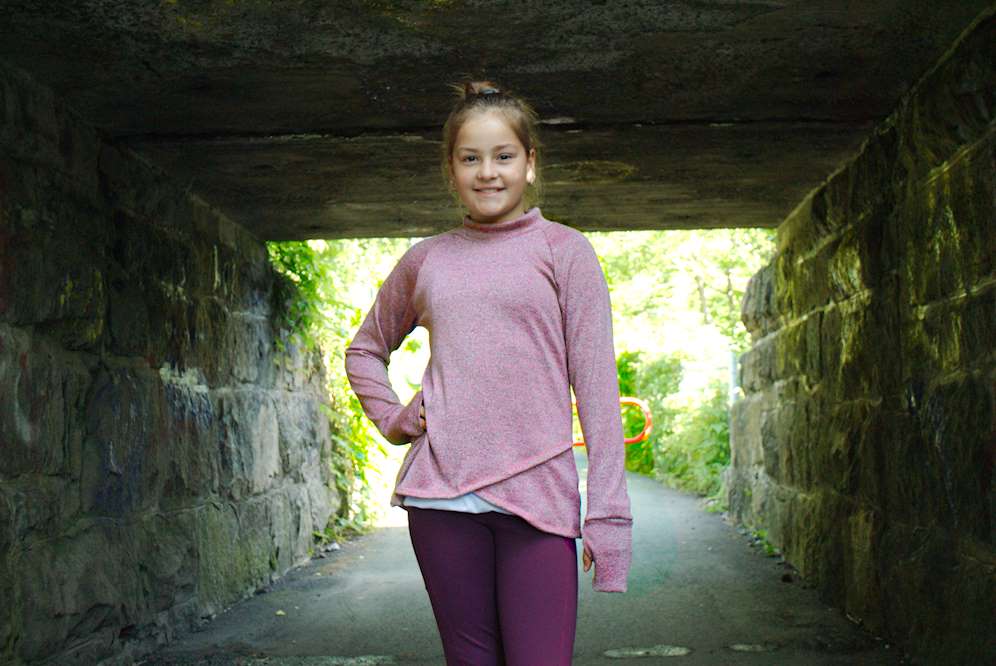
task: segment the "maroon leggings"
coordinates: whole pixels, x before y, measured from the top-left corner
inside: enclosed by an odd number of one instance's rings
[[[571,665],[577,618],[578,584],[577,546],[575,539],[541,531],[518,516],[496,512],[474,513],[407,506],[409,533],[441,637],[447,666],[536,666]]]

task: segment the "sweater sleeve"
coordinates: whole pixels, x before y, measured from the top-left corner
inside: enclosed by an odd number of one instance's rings
[[[402,405],[389,380],[388,369],[391,354],[415,327],[418,318],[412,303],[412,296],[420,262],[416,254],[417,244],[408,249],[381,285],[374,302],[344,354],[347,378],[366,415],[390,443],[400,445],[410,442],[424,431],[419,420],[419,409],[422,403],[422,390],[418,391],[407,405]]]
[[[563,259],[564,272],[561,287],[569,379],[576,397],[578,415],[588,456],[587,485],[587,511],[582,527],[582,537],[594,560],[593,590],[607,592],[625,592],[631,561],[632,518],[625,474],[625,446],[619,398],[619,386],[613,339],[611,307],[607,283],[594,249],[586,237],[578,233],[570,243]]]

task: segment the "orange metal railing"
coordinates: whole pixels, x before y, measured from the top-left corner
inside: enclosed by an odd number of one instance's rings
[[[644,417],[644,426],[640,433],[632,437],[628,437],[624,438],[624,444],[628,445],[640,442],[646,440],[650,433],[652,428],[652,416],[649,407],[645,401],[635,397],[624,396],[620,398],[620,404],[624,405],[628,404],[637,406],[642,410]],[[583,446],[584,442],[583,438],[573,443],[574,446]],[[576,399],[572,397],[572,410],[576,411]]]

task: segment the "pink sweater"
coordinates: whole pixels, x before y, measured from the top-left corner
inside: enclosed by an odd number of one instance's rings
[[[473,491],[486,500],[508,510],[545,532],[583,539],[594,558],[593,590],[625,593],[631,560],[632,519],[625,477],[625,452],[608,287],[593,247],[580,231],[544,218],[536,206],[517,218],[497,223],[478,223],[465,216],[461,226],[422,240],[410,247],[385,279],[372,306],[345,353],[345,370],[365,413],[391,444],[411,443],[398,473],[390,504],[401,507],[401,496],[447,498]],[[423,375],[421,389],[406,406],[400,403],[386,372],[390,355],[419,324],[429,331],[431,357]],[[576,397],[578,416],[588,455],[587,512],[581,530],[579,482],[573,451],[571,386]],[[424,404],[426,429],[419,422],[419,406]]]

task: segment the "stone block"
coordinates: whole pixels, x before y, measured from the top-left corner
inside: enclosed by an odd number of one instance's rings
[[[7,507],[9,522],[7,529],[11,539],[9,547],[14,548],[35,536],[57,534],[79,517],[80,503],[77,480],[62,476],[34,475],[23,475],[4,483],[0,491],[0,501]]]
[[[813,468],[818,483],[844,495],[879,498],[879,478],[883,471],[880,459],[882,443],[875,438],[879,433],[875,425],[879,405],[865,400],[858,400],[824,405],[825,414],[821,413],[811,423],[814,432],[820,432],[818,452],[813,458]]]
[[[900,138],[898,178],[914,182],[926,176],[934,169],[955,157],[964,145],[973,143],[991,131],[995,109],[991,93],[995,85],[992,45],[994,41],[993,18],[989,16],[978,24],[977,29],[966,31],[954,46],[918,83],[915,89],[902,99],[889,121],[895,124]]]
[[[3,246],[3,266],[5,274],[2,285],[4,308],[0,315],[0,321],[15,325],[34,325],[37,331],[49,335],[69,349],[93,350],[99,347],[104,331],[107,296],[100,249],[87,242],[57,232],[51,227],[60,221],[41,221],[32,229],[19,223],[11,226],[5,234]]]
[[[225,502],[202,505],[195,513],[197,558],[197,592],[202,614],[217,613],[235,601],[250,595],[259,587],[269,581],[271,556],[273,552],[266,498],[256,498],[236,505]]]
[[[310,497],[306,488],[297,484],[288,484],[281,491],[267,495],[271,530],[272,550],[269,561],[271,581],[283,575],[294,566],[301,563],[309,558],[309,549],[314,540],[312,533],[313,529],[311,518]]]
[[[783,326],[771,335],[775,344],[774,359],[774,366],[771,373],[772,379],[776,381],[797,378],[805,373],[806,360],[808,355],[807,345],[809,341],[809,325],[807,319],[802,319],[794,321]]]
[[[946,606],[946,584],[950,584],[957,558],[948,533],[930,526],[912,525],[891,521],[884,528],[880,541],[882,573],[882,603],[881,614],[885,632],[920,652],[925,646],[922,637],[934,637],[948,633],[946,616],[952,609]],[[975,608],[991,607],[991,598]],[[977,580],[976,585],[986,585],[985,580]],[[968,604],[975,594],[962,600]],[[983,663],[952,661],[948,663]],[[978,625],[974,619],[968,626]],[[972,640],[977,644],[978,635]]]
[[[217,414],[207,386],[200,374],[192,370],[181,373],[164,366],[159,372],[163,385],[166,430],[161,435],[169,444],[169,454],[162,462],[161,474],[164,478],[160,508],[167,511],[196,504],[204,497],[219,493],[221,449],[210,444],[219,441]]]
[[[0,487],[0,563],[2,563],[8,555],[11,549],[17,542],[15,523],[16,511],[11,497],[12,493],[6,489],[6,484]]]
[[[967,540],[956,539],[947,542],[954,562],[942,560],[941,566],[929,566],[928,571],[932,574],[927,589],[919,591],[935,601],[939,611],[930,618],[938,623],[924,626],[925,632],[909,635],[908,644],[929,663],[983,664],[992,656],[996,647],[996,620],[991,613],[986,617],[985,609],[991,609],[993,600],[996,596],[996,556],[991,546]],[[905,604],[916,604],[917,598],[902,599]]]
[[[197,529],[196,511],[191,510],[156,514],[145,517],[134,525],[132,538],[141,559],[139,570],[143,602],[150,612],[143,619],[143,623],[152,624],[151,613],[167,612],[173,607],[185,605],[196,598],[197,550],[196,543],[192,538]]]
[[[304,351],[285,337],[286,348],[284,352],[275,354],[275,372],[273,376],[273,386],[280,389],[293,392],[304,392],[316,395],[325,395],[325,371],[320,352],[315,350],[309,351]]]
[[[272,336],[272,326],[265,316],[244,312],[231,312],[219,298],[196,298],[191,304],[185,339],[176,338],[177,342],[167,354],[167,358],[176,358],[203,371],[209,384],[214,387],[247,383],[268,387],[273,385],[278,371],[274,362],[274,344]],[[183,327],[177,326],[177,332]]]
[[[11,107],[20,111],[10,115],[9,133],[0,136],[0,142],[6,151],[25,163],[43,167],[58,178],[60,190],[66,195],[83,199],[89,206],[98,202],[99,190],[96,168],[96,156],[100,138],[95,129],[87,125],[61,100],[54,96],[49,91],[25,78],[22,82],[28,84],[6,88],[14,98]]]
[[[771,478],[781,484],[807,490],[812,487],[819,473],[814,467],[814,463],[822,454],[822,433],[816,426],[821,403],[816,399],[793,390],[777,400],[775,407],[764,414],[761,421],[762,443],[766,471]],[[785,382],[787,387],[795,386],[795,382]]]
[[[266,385],[265,380],[274,374],[272,355],[274,347],[270,322],[263,316],[246,312],[237,312],[230,318],[224,343],[230,351],[229,358],[232,380],[239,383],[255,383]]]
[[[775,308],[774,297],[774,263],[769,263],[752,276],[748,282],[741,305],[741,320],[754,339],[764,336],[771,330],[777,327],[778,313]]]
[[[783,287],[795,291],[793,299],[796,308],[791,316],[798,317],[824,307],[835,301],[835,296],[840,296],[835,291],[835,287],[831,275],[831,264],[839,253],[843,235],[851,227],[848,227],[825,239],[813,252],[801,257],[785,274],[788,281]],[[847,259],[845,251],[845,264]]]
[[[322,411],[319,402],[314,397],[280,391],[275,394],[274,405],[278,428],[278,437],[282,475],[296,483],[301,483],[308,468],[317,467],[320,463],[321,448],[328,439],[328,418]]]
[[[914,419],[920,440],[930,452],[929,464],[912,472],[930,478],[933,499],[937,507],[934,519],[946,528],[986,542],[991,539],[988,507],[991,478],[992,433],[996,431],[996,419],[992,408],[994,403],[993,385],[970,374],[927,388],[921,407],[915,410]]]
[[[764,410],[760,415],[760,428],[761,462],[765,474],[776,479],[782,479],[782,468],[784,463],[794,464],[795,462],[792,456],[785,456],[782,447],[786,444],[781,437],[782,433],[778,426],[778,420],[784,420],[784,415],[793,413],[795,405],[787,405]]]
[[[996,254],[996,235],[991,232],[993,221],[993,192],[996,185],[992,167],[996,154],[996,133],[972,146],[956,160],[916,187],[909,187],[896,214],[896,234],[900,237],[898,269],[903,278],[902,301],[914,305],[923,305],[963,293],[992,276]]]
[[[4,444],[0,464],[0,475],[14,477],[24,474],[78,475],[83,427],[81,413],[90,382],[89,370],[76,358],[43,341],[34,341],[24,330],[0,324],[0,439]]]
[[[881,616],[882,596],[880,569],[882,565],[879,543],[883,529],[881,514],[863,505],[849,516],[845,530],[845,542],[843,567],[845,591],[844,602],[845,611],[851,616],[862,620],[864,628],[877,633],[883,629]]]
[[[836,236],[844,228],[856,222],[854,212],[849,208],[852,203],[852,183],[853,162],[839,169],[826,181],[812,193],[807,222],[813,229],[813,238],[822,240],[829,236]],[[812,246],[800,247],[803,252]]]
[[[322,531],[328,524],[330,517],[334,516],[339,511],[342,501],[339,494],[333,485],[332,470],[329,464],[321,463],[317,465],[308,464],[304,471],[305,482],[304,486],[308,495],[308,504],[310,515],[309,548],[311,544],[310,537],[314,531]]]
[[[141,587],[134,562],[143,555],[132,549],[126,528],[105,523],[93,523],[55,538],[33,539],[16,551],[11,563],[18,574],[16,580],[21,625],[16,645],[17,657],[27,662],[40,661],[76,644],[90,644],[96,651],[89,655],[95,662],[116,652],[115,640],[121,627],[134,623],[144,611]]]
[[[822,364],[822,327],[823,311],[815,311],[810,313],[805,317],[804,324],[805,328],[804,333],[804,357],[799,362],[801,371],[808,383],[815,384],[820,380]]]
[[[217,267],[218,283],[216,291],[220,293],[235,311],[262,314],[270,310],[270,293],[273,277],[265,245],[243,229],[223,219],[219,227],[223,232],[222,242],[217,245]]]
[[[994,356],[992,341],[996,338],[996,284],[990,283],[959,299],[937,302],[926,306],[908,309],[903,312],[902,353],[910,373],[914,372],[921,377],[954,372],[960,369],[978,366],[987,362],[992,363]]]
[[[898,270],[904,281],[904,292],[912,305],[923,305],[964,291],[968,285],[965,280],[966,276],[961,267],[961,257],[972,250],[962,247],[963,240],[957,228],[949,201],[944,198],[940,201],[935,200],[936,192],[929,192],[922,188],[909,191],[902,207],[897,210],[897,232],[903,239],[900,253]]]
[[[15,577],[9,565],[10,555],[7,549],[0,549],[0,599],[4,599],[4,603],[0,604],[0,646],[7,646],[13,645],[14,639],[20,632],[20,619],[15,611],[18,603],[16,596]],[[0,651],[0,657],[6,658],[9,654],[7,648],[3,647]],[[2,504],[0,504],[0,521],[4,517]]]
[[[859,221],[843,230],[834,244],[833,253],[829,261],[827,278],[831,288],[831,298],[838,302],[861,294],[866,291],[879,288],[885,269],[885,259],[881,255],[881,244],[882,220],[872,219]]]
[[[762,459],[760,447],[760,418],[765,400],[763,394],[754,392],[732,403],[730,407],[730,449],[731,459],[730,463],[732,467],[746,469],[761,463]]]
[[[197,325],[194,320],[197,315],[196,304],[186,299],[184,295],[174,291],[167,285],[153,285],[148,291],[147,298],[149,304],[152,351],[150,359],[154,368],[164,365],[182,368],[200,368],[199,360],[194,354],[194,338],[197,333]],[[215,347],[217,353],[224,353],[220,346]]]
[[[786,559],[799,569],[800,573],[811,581],[820,589],[821,595],[828,603],[842,605],[845,595],[843,573],[843,553],[849,517],[853,509],[853,500],[827,489],[819,489],[809,493],[799,492],[787,496],[783,511],[779,514],[781,534],[785,535],[784,551]]]
[[[828,187],[846,190],[846,199],[837,198],[838,205],[846,205],[848,222],[857,225],[875,225],[883,227],[888,225],[888,214],[895,206],[896,189],[894,168],[899,155],[899,133],[894,123],[886,121],[878,125],[862,143],[858,150],[858,157],[844,167],[843,172],[828,179]]]
[[[965,152],[938,177],[946,203],[950,207],[960,251],[960,260],[958,270],[963,274],[963,283],[975,285],[986,282],[996,271],[996,234],[992,233],[994,200],[996,185],[996,132],[991,132]]]
[[[803,219],[814,229],[807,244],[799,246],[803,252],[818,244],[812,240],[845,234],[847,231],[869,225],[881,227],[883,221],[879,218],[881,212],[891,210],[894,206],[893,168],[898,156],[899,146],[899,135],[894,125],[887,121],[875,128],[859,147],[857,157],[841,167],[829,176],[823,185],[813,191],[808,209],[808,219]],[[868,249],[874,249],[878,245],[872,244]]]
[[[774,370],[777,351],[776,340],[770,335],[759,340],[747,351],[740,358],[740,384],[747,394],[759,392],[774,381]]]
[[[896,309],[873,291],[869,297],[850,299],[824,311],[821,324],[821,358],[824,366],[820,378],[831,399],[843,401],[859,398],[878,399],[892,387],[897,385],[900,372],[900,337]]]
[[[117,355],[148,358],[150,366],[156,366],[165,355],[165,346],[161,339],[161,329],[153,332],[152,325],[153,313],[157,311],[157,303],[154,295],[139,282],[123,271],[117,271],[112,265],[109,276],[108,345],[111,352]]]
[[[162,435],[168,432],[162,382],[151,370],[139,368],[118,368],[101,370],[95,378],[86,409],[87,419],[83,446],[81,488],[84,510],[97,516],[122,517],[141,511],[153,510],[158,506],[165,478],[162,472],[171,454],[171,441]]]
[[[268,312],[274,272],[269,263],[266,245],[243,228],[229,220],[204,202],[194,198],[191,202],[192,224],[200,236],[195,258],[200,278],[196,286],[196,294],[204,296],[210,295],[223,300],[235,311],[250,311],[256,313]]]
[[[114,209],[112,222],[114,233],[110,249],[110,254],[121,270],[132,279],[140,281],[147,286],[160,284],[163,289],[181,296],[189,292],[188,284],[197,278],[194,262],[190,256],[190,240],[172,230],[120,209]]]
[[[155,224],[160,214],[160,206],[164,200],[186,200],[189,194],[181,185],[171,180],[163,170],[146,158],[124,145],[101,141],[97,158],[97,170],[101,194],[101,207],[110,210],[122,211],[146,224]]]
[[[817,188],[810,191],[779,225],[777,231],[778,240],[776,257],[781,254],[789,255],[804,254],[810,252],[812,248],[820,244],[825,236],[822,229],[812,222],[814,200],[820,190]],[[785,312],[784,303],[776,303],[776,312]]]
[[[906,414],[887,412],[882,417],[884,431],[882,444],[883,456],[887,461],[901,461],[901,465],[897,463],[888,465],[881,477],[881,503],[890,521],[924,525],[939,522],[947,504],[940,500],[943,496],[943,480],[937,467],[936,454],[917,427],[915,420]]]
[[[202,373],[207,384],[212,387],[221,387],[231,383],[230,363],[227,357],[229,350],[225,343],[226,331],[230,321],[230,315],[222,302],[209,297],[195,297],[189,302],[186,317],[189,346],[185,355],[179,351],[180,347],[176,345],[174,355],[178,356],[181,367],[195,368]]]
[[[281,473],[279,440],[277,419],[270,394],[258,389],[211,389],[211,397],[218,420],[219,476],[219,487],[226,498],[237,500],[269,490]]]
[[[4,145],[4,150],[19,160],[30,160],[50,167],[59,165],[60,159],[56,149],[59,139],[58,101],[50,89],[37,84],[27,73],[4,63],[0,63],[0,81],[3,103],[3,122],[0,126],[0,145]]]

